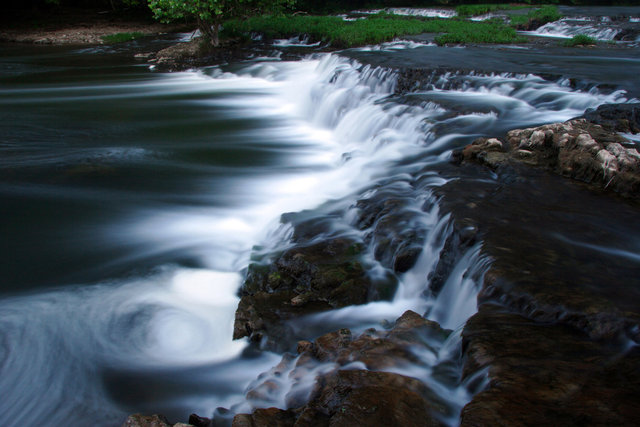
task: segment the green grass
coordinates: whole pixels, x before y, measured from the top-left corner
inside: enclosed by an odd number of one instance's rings
[[[106,43],[118,43],[130,41],[142,37],[146,35],[141,32],[126,32],[124,33],[118,33],[110,35],[102,36],[101,39]]]
[[[499,4],[480,4],[476,5],[461,5],[456,7],[456,11],[459,17],[465,17],[483,15],[494,11],[501,10],[515,10],[530,7],[523,5]]]
[[[392,40],[397,37],[427,33],[443,33],[435,39],[437,44],[454,43],[511,43],[521,41],[514,29],[497,20],[478,22],[456,19],[423,19],[391,15],[382,13],[362,20],[352,21],[345,21],[340,18],[331,16],[260,16],[242,20],[233,20],[225,22],[223,33],[228,37],[235,37],[259,32],[269,38],[282,38],[305,34],[317,41],[329,42],[333,47],[344,48],[380,43]]]
[[[517,28],[526,28],[530,22],[537,21],[540,25],[559,20],[562,16],[556,6],[545,6],[531,11],[525,15],[510,16],[511,26]]]
[[[583,34],[579,34],[564,42],[564,46],[569,47],[581,46],[590,45],[595,45],[598,41],[594,38]]]

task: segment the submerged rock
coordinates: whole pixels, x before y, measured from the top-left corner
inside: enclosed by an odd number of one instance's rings
[[[415,312],[407,311],[396,322],[395,326],[389,331],[378,331],[372,328],[355,339],[347,328],[323,335],[313,342],[303,341],[298,344],[299,355],[295,360],[286,355],[273,372],[251,388],[247,394],[248,399],[258,402],[269,401],[269,395],[276,395],[283,392],[272,378],[280,377],[289,371],[288,377],[295,383],[287,397],[287,410],[273,408],[256,410],[251,414],[237,414],[233,421],[233,426],[347,425],[385,425],[440,426],[444,424],[439,419],[444,415],[451,415],[446,405],[429,387],[419,380],[398,373],[381,371],[426,363],[417,355],[422,350],[437,353],[436,347],[442,344],[451,332],[441,329],[437,323],[424,319]],[[316,374],[310,392],[301,391],[296,385],[303,383]]]
[[[508,132],[503,142],[495,138],[479,138],[459,152],[454,155],[454,160],[458,162],[467,161],[477,162],[495,170],[500,166],[515,162],[544,168],[565,176],[617,192],[626,197],[640,197],[640,155],[636,148],[626,148],[629,142],[624,138],[613,131],[583,119],[577,119],[562,123],[551,124],[533,128],[512,130]]]

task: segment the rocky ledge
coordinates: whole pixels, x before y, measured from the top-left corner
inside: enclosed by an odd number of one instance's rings
[[[622,114],[613,112],[613,106],[607,106],[587,113],[588,120],[583,118],[532,128],[512,130],[503,138],[480,138],[453,155],[456,162],[472,161],[485,165],[494,170],[504,165],[518,163],[545,168],[561,175],[585,182],[605,189],[612,190],[624,196],[635,198],[640,197],[640,155],[635,147],[625,138],[616,132],[638,132],[638,120],[640,116],[640,103],[621,106]]]
[[[425,319],[415,312],[406,311],[389,330],[370,329],[355,338],[349,329],[342,329],[320,336],[314,341],[300,341],[297,346],[297,356],[285,354],[280,363],[250,387],[246,395],[249,403],[258,408],[250,414],[238,414],[233,417],[232,426],[239,427],[312,425],[317,426],[342,425],[377,425],[444,426],[441,420],[458,415],[422,381],[414,377],[416,370],[422,367],[430,370],[420,355],[427,353],[436,359],[439,350],[452,331],[444,330],[436,323]],[[457,357],[443,360],[433,368],[434,374],[444,378],[449,377],[452,384],[456,382],[460,355],[458,351]],[[286,410],[273,407],[264,409],[265,402],[273,402],[278,395],[285,395]]]
[[[359,256],[362,248],[358,242],[344,238],[336,238],[305,246],[294,247],[284,252],[273,262],[267,265],[254,264],[250,266],[246,279],[241,290],[241,299],[236,312],[234,339],[249,337],[252,341],[260,343],[263,347],[280,351],[288,350],[297,338],[288,321],[305,315],[356,304],[363,304],[381,297],[390,298],[394,290],[375,285],[366,275]]]

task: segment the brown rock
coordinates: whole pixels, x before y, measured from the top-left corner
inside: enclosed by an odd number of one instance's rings
[[[171,425],[165,417],[157,414],[151,415],[133,414],[128,417],[122,425],[122,427],[171,427]]]
[[[433,409],[429,402],[430,390],[421,382],[413,378],[386,372],[375,372],[360,370],[348,370],[346,371],[336,371],[319,378],[310,403],[302,412],[298,420],[298,425],[313,425],[314,420],[323,419],[328,421],[325,425],[333,426],[348,425],[374,425],[433,426],[443,426],[432,414]]]
[[[480,310],[466,325],[463,334],[468,373],[487,367],[490,384],[488,388],[476,395],[463,410],[461,426],[509,425],[638,425],[640,418],[637,403],[637,394],[640,390],[640,353],[637,346],[630,347],[624,343],[603,346],[580,331],[560,324],[538,323],[493,305],[482,305]]]
[[[247,392],[248,398],[263,401],[271,395],[277,395],[279,385],[271,380],[272,376],[278,378],[289,372],[289,379],[295,382],[308,380],[308,376],[319,366],[329,366],[316,378],[310,398],[305,392],[303,399],[295,395],[288,396],[287,405],[292,410],[286,411],[273,409],[256,411],[252,414],[236,415],[233,426],[302,425],[344,425],[349,422],[358,425],[441,425],[436,417],[451,415],[448,406],[421,381],[398,374],[357,369],[341,370],[344,366],[362,362],[368,369],[377,370],[425,363],[414,355],[417,348],[434,351],[430,345],[442,344],[451,332],[441,329],[437,323],[425,319],[415,312],[407,311],[396,322],[390,331],[369,330],[354,339],[347,328],[318,337],[314,343],[304,342],[299,343],[300,357],[295,360],[286,355],[264,380]]]
[[[304,315],[357,304],[363,304],[381,297],[381,287],[371,282],[359,261],[360,245],[356,242],[346,239],[333,239],[310,245],[294,247],[280,255],[274,262],[267,266],[251,265],[241,292],[241,300],[237,309],[234,330],[234,339],[247,336],[268,348],[282,350],[293,349],[298,338],[287,324],[287,320]],[[391,294],[388,290],[384,290],[384,295]]]
[[[232,423],[232,427],[286,427],[293,426],[295,422],[295,414],[291,411],[284,410],[276,408],[269,408],[265,409],[257,409],[251,414],[239,414],[235,416]]]
[[[516,162],[541,167],[565,176],[603,188],[612,190],[628,197],[640,197],[640,155],[635,148],[624,148],[627,141],[613,130],[608,130],[599,125],[591,123],[583,119],[578,119],[563,123],[559,123],[541,126],[537,128],[518,129],[508,132],[506,136],[507,144],[497,144],[495,139],[479,138],[459,152],[453,157],[457,162],[470,161],[482,164],[494,170],[501,166]]]

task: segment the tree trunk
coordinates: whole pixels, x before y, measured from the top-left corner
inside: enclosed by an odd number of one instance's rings
[[[216,16],[212,22],[202,20],[198,17],[198,26],[202,34],[209,39],[210,42],[213,47],[217,47],[219,44],[219,21],[220,19]]]

